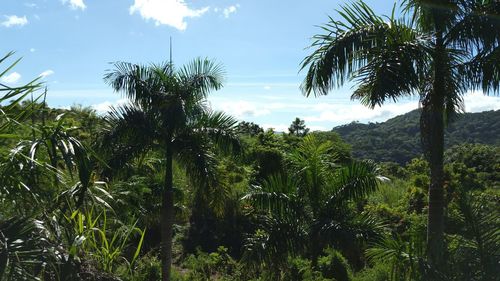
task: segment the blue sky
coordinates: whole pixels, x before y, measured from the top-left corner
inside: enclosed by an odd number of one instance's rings
[[[168,60],[169,48],[169,37],[173,38],[174,64],[181,65],[198,56],[212,58],[223,64],[227,73],[225,87],[220,91],[212,93],[209,99],[213,108],[223,110],[242,120],[252,121],[264,126],[284,130],[296,116],[306,120],[306,124],[314,130],[326,130],[338,125],[357,120],[362,122],[381,121],[406,112],[417,107],[417,100],[408,100],[371,110],[349,100],[351,90],[349,86],[333,91],[329,96],[318,98],[304,98],[298,89],[305,73],[298,73],[300,61],[311,51],[305,49],[310,43],[310,37],[321,31],[317,26],[327,21],[329,15],[337,17],[335,10],[345,1],[325,0],[292,1],[282,0],[221,0],[215,1],[149,0],[3,0],[0,16],[1,54],[16,50],[16,56],[24,58],[20,64],[3,79],[3,83],[20,84],[41,75],[49,88],[48,101],[51,106],[66,107],[75,104],[92,106],[102,113],[110,105],[122,103],[123,99],[104,84],[102,77],[112,61],[124,61],[144,63]],[[470,93],[465,97],[467,111],[477,111],[500,109],[500,99],[496,97],[485,97],[478,93]],[[393,1],[366,0],[379,13],[390,13]]]

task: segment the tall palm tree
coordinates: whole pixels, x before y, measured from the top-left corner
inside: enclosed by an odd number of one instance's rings
[[[350,81],[354,81],[355,89],[351,99],[358,99],[365,105],[371,108],[381,105],[387,101],[396,101],[404,97],[419,95],[422,107],[421,122],[421,133],[424,150],[430,165],[431,181],[429,191],[428,227],[427,234],[428,257],[431,263],[435,264],[442,259],[444,220],[444,187],[443,168],[444,128],[454,115],[464,110],[463,97],[468,90],[481,90],[485,93],[497,93],[500,89],[500,2],[493,0],[405,0],[402,4],[403,9],[402,18],[396,18],[394,10],[391,16],[378,16],[364,2],[359,1],[343,7],[338,13],[343,21],[330,20],[323,28],[326,33],[314,36],[315,40],[312,44],[313,52],[302,61],[302,69],[309,69],[302,86],[303,94],[326,95],[331,90]]]
[[[214,147],[226,151],[239,148],[239,143],[235,131],[236,120],[220,112],[211,111],[205,102],[207,94],[212,90],[219,90],[222,86],[223,72],[221,66],[207,59],[197,59],[176,71],[171,63],[155,65],[139,65],[122,62],[114,63],[115,70],[109,71],[104,78],[117,92],[121,92],[129,99],[131,103],[113,109],[106,118],[108,129],[102,145],[111,150],[110,166],[119,167],[127,161],[152,150],[159,151],[163,154],[165,171],[161,213],[161,236],[162,280],[170,280],[172,253],[172,233],[174,218],[173,185],[172,164],[174,159],[185,167],[193,182],[200,187],[209,187],[215,183],[215,166]]]

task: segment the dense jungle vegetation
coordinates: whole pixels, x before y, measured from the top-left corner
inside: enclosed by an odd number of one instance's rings
[[[181,67],[170,62],[146,65],[118,62],[104,74],[104,82],[129,101],[100,116],[89,107],[75,105],[68,109],[50,108],[45,101],[49,92],[38,79],[21,86],[0,85],[0,280],[307,280],[364,281],[405,280],[496,281],[500,275],[500,149],[498,141],[498,111],[460,115],[465,92],[474,88],[496,93],[500,87],[500,40],[499,1],[437,1],[450,9],[420,1],[403,1],[408,12],[401,18],[378,16],[361,0],[340,8],[341,21],[331,20],[314,39],[312,54],[304,59],[302,66],[307,72],[302,88],[305,95],[324,95],[348,81],[356,81],[353,97],[369,107],[418,93],[423,108],[380,124],[348,124],[327,132],[311,132],[303,120],[291,118],[289,132],[278,133],[210,109],[206,97],[223,86],[223,66],[207,59],[196,59]],[[16,66],[15,55],[9,53],[0,59],[0,78]]]

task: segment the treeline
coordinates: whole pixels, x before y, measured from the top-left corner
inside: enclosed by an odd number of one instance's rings
[[[396,162],[403,165],[412,159],[423,154],[420,135],[420,110],[415,110],[403,115],[395,117],[384,122],[363,124],[356,122],[336,127],[332,131],[336,132],[348,143],[352,146],[352,151],[354,156],[362,159],[372,159],[378,162]],[[445,137],[445,147],[449,148],[455,145],[466,143],[474,143],[500,146],[500,110],[476,113],[466,113],[458,115],[456,119],[446,128]]]

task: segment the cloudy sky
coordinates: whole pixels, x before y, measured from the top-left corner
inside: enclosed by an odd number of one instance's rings
[[[169,38],[173,38],[174,64],[181,65],[198,56],[212,58],[223,64],[227,73],[224,89],[211,94],[210,101],[213,108],[223,110],[242,120],[253,121],[266,127],[273,127],[278,130],[285,130],[295,117],[305,119],[308,126],[315,130],[326,130],[338,125],[356,120],[363,122],[379,122],[416,108],[417,100],[405,100],[371,110],[349,100],[351,89],[349,85],[321,98],[304,98],[298,88],[305,74],[299,71],[299,63],[310,51],[305,48],[311,43],[310,37],[321,31],[317,26],[327,21],[329,15],[338,19],[335,11],[344,0],[191,0],[3,0],[0,12],[0,55],[15,50],[17,57],[23,57],[21,63],[3,77],[1,82],[14,85],[23,83],[41,75],[49,88],[48,101],[51,106],[67,107],[73,104],[92,106],[102,113],[111,105],[125,102],[120,95],[113,92],[101,79],[112,61],[124,61],[144,63],[168,60]],[[475,112],[500,108],[500,98],[484,96],[480,93],[469,93],[465,98],[467,111]],[[390,13],[393,1],[366,0],[379,13]]]

